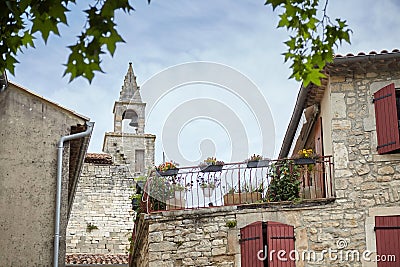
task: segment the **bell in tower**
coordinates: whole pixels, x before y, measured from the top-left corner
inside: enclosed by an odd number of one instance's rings
[[[136,77],[133,70],[132,63],[129,63],[128,70],[124,78],[123,84],[119,95],[119,99],[115,102],[113,111],[114,115],[114,131],[110,133],[105,134],[103,145],[103,152],[111,154],[115,163],[127,166],[133,177],[140,175],[144,175],[148,169],[154,165],[154,152],[155,136],[151,134],[144,134],[145,122],[145,111],[146,103],[143,104],[140,93],[140,88],[137,84]]]

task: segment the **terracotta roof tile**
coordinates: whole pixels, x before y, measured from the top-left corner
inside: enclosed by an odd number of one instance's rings
[[[85,159],[85,163],[105,164],[111,164],[113,163],[112,156],[108,154],[98,153],[87,153]]]
[[[70,254],[66,255],[66,264],[128,264],[128,255],[120,254]]]
[[[374,55],[385,54],[392,53],[396,53],[400,52],[400,50],[398,49],[394,49],[391,51],[384,49],[385,50],[381,50],[379,53],[375,51],[371,51],[367,53],[362,51],[358,52],[356,55],[352,53],[349,53],[345,55],[337,54],[333,57],[338,58],[346,58],[358,56]]]

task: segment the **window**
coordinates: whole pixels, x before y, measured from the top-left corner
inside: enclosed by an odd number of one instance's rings
[[[400,94],[399,90],[396,90],[393,83],[384,87],[375,93],[373,101],[375,108],[376,125],[377,137],[378,144],[377,149],[379,154],[384,154],[392,152],[399,152],[400,150],[399,126],[400,114]]]
[[[145,170],[145,151],[143,150],[135,150],[135,172],[138,173],[143,173]]]
[[[376,242],[378,267],[395,267],[399,266],[400,252],[400,216],[376,216],[375,219],[375,224]]]
[[[275,222],[261,222],[259,221],[248,225],[240,229],[240,241],[239,239],[241,250],[241,267],[294,267],[295,263],[293,254],[295,246],[294,228],[293,226]],[[281,253],[278,257],[277,253],[280,251],[285,251],[284,255]]]

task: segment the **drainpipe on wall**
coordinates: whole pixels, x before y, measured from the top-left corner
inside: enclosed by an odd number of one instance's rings
[[[87,127],[86,131],[74,134],[61,137],[58,143],[57,169],[56,193],[56,200],[55,223],[54,245],[53,256],[53,266],[58,267],[59,248],[60,232],[60,223],[61,201],[62,175],[62,165],[63,157],[64,143],[71,140],[80,138],[85,137],[91,134],[92,130],[93,130],[94,122],[86,122]]]

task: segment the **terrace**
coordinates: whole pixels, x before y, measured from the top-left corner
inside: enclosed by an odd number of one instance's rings
[[[140,203],[133,204],[135,209],[140,207],[140,212],[150,213],[168,210],[187,210],[218,207],[223,206],[236,206],[259,203],[290,201],[299,201],[307,199],[328,199],[334,197],[332,186],[332,177],[333,165],[332,156],[326,156],[315,159],[273,160],[265,160],[257,162],[242,162],[219,165],[185,167],[164,172],[153,172],[144,184],[138,187],[138,192],[140,196]]]

